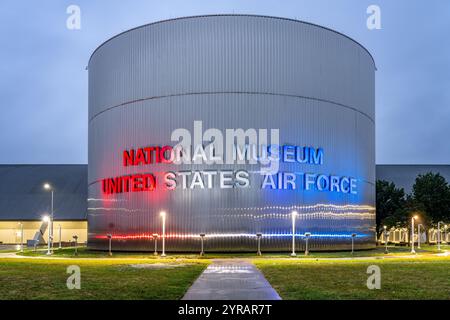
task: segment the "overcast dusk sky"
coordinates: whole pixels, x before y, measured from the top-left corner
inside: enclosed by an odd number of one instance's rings
[[[44,0],[40,1],[2,0],[0,4],[0,95],[1,99],[0,132],[0,164],[45,163],[87,163],[87,101],[88,89],[86,65],[93,50],[104,41],[118,33],[137,26],[155,21],[183,16],[226,13],[259,14],[293,18],[319,24],[346,34],[366,47],[374,57],[378,70],[376,74],[376,158],[378,164],[450,164],[450,1],[358,0],[265,1],[261,0],[156,1]],[[66,29],[67,8],[71,3],[81,7],[81,30]],[[381,8],[381,30],[368,30],[366,9],[373,3]]]

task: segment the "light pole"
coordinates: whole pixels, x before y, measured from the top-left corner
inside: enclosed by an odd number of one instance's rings
[[[157,248],[157,242],[158,234],[155,233],[152,235],[154,239],[154,255],[156,256],[158,255]]]
[[[417,215],[414,215],[411,219],[411,253],[413,254],[417,253],[416,252],[414,248],[414,221],[418,218]]]
[[[441,222],[440,220],[438,223],[437,237],[438,247],[438,251],[441,251],[441,230],[440,226]]]
[[[261,248],[260,243],[262,235],[262,233],[258,233],[256,234],[257,238],[257,255],[259,256],[263,255],[261,253]]]
[[[444,240],[447,244],[448,239],[447,238],[447,227],[449,226],[445,225],[444,226]]]
[[[20,252],[23,252],[23,240],[24,236],[23,231],[23,223],[21,222],[19,223],[21,228],[20,235],[21,235],[20,239],[21,237],[20,244]]]
[[[50,220],[49,216],[45,215],[42,220],[45,223],[47,223],[48,235],[48,248],[47,255],[51,255],[51,244],[50,246],[51,241],[51,237],[50,230],[49,226]]]
[[[49,226],[49,235],[48,248],[47,255],[51,255],[52,253],[53,232],[53,228],[54,210],[54,205],[53,207],[54,201],[54,191],[52,187],[49,183],[45,183],[44,185],[44,189],[47,190],[51,191],[51,203],[50,222],[48,228]]]
[[[62,229],[60,223],[59,225],[59,249],[63,248],[62,247]]]
[[[204,241],[205,233],[200,233],[201,241],[201,249],[200,256],[204,256]]]
[[[354,252],[354,238],[356,237],[356,233],[352,233],[351,236],[352,242],[351,251],[352,249],[351,253],[353,256]]]
[[[291,256],[294,257],[296,256],[295,249],[295,224],[296,216],[298,215],[297,211],[294,211],[291,213],[292,217],[292,251]]]
[[[311,233],[309,232],[307,232],[304,234],[305,238],[305,256],[309,255],[309,252],[308,241],[311,235]]]
[[[388,237],[387,226],[382,227],[384,228],[384,232],[385,248],[385,254],[388,254]]]
[[[420,249],[421,249],[421,230],[420,232],[421,227],[421,225],[423,229],[423,225],[422,224],[418,224],[418,244],[417,248]]]
[[[105,236],[107,236],[109,243],[109,250],[108,255],[111,256],[112,256],[112,234],[108,234]]]
[[[165,251],[165,230],[166,212],[161,210],[160,215],[162,219],[162,252],[161,257],[165,257],[166,256]]]

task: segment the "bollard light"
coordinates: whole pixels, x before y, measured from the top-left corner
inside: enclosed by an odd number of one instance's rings
[[[166,212],[161,210],[160,215],[162,219],[162,252],[161,257],[165,257],[166,256],[165,251],[165,230]]]
[[[352,243],[351,251],[352,249],[351,253],[353,256],[354,252],[354,238],[356,237],[356,233],[352,233],[351,235]]]
[[[109,241],[109,251],[108,255],[111,256],[112,256],[112,234],[107,234],[107,237]]]
[[[205,233],[200,233],[201,241],[201,249],[200,256],[204,256],[204,241]]]
[[[74,255],[77,256],[78,256],[77,247],[77,242],[78,236],[76,235],[73,236],[74,242],[74,246],[75,250]]]
[[[304,234],[305,238],[305,256],[309,255],[309,250],[308,243],[310,236],[311,238],[311,233],[309,232],[307,232]]]
[[[257,255],[260,256],[262,255],[261,251],[261,247],[260,243],[261,241],[262,233],[258,233],[256,234],[257,240]]]
[[[298,214],[297,211],[293,211],[291,214],[292,222],[292,251],[291,256],[294,257],[296,256],[295,249],[295,224],[296,218]]]
[[[156,256],[158,255],[157,248],[157,241],[158,235],[159,234],[155,233],[151,236],[153,236],[154,242],[154,255]]]

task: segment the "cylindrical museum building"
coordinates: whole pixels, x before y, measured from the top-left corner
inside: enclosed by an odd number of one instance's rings
[[[107,250],[111,236],[112,250],[149,251],[164,249],[169,252],[199,252],[203,241],[205,251],[256,251],[259,244],[262,251],[289,251],[293,249],[303,250],[307,239],[311,250],[343,250],[368,248],[375,247],[375,63],[370,53],[357,42],[338,32],[314,24],[283,18],[246,15],[209,15],[173,19],[149,24],[126,31],[106,41],[95,50],[89,62],[88,246],[92,249]]]

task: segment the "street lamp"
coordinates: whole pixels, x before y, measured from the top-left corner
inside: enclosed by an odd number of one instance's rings
[[[352,243],[351,251],[352,249],[351,253],[353,256],[354,252],[354,238],[356,237],[356,233],[352,233],[351,235]]]
[[[23,231],[23,223],[21,222],[19,222],[20,228],[21,226],[20,236],[21,240],[20,241],[20,252],[23,252],[23,240],[24,236]]]
[[[262,233],[258,233],[256,234],[257,238],[257,255],[259,256],[263,255],[261,253],[261,248],[260,243],[262,235]]]
[[[445,225],[444,226],[444,240],[447,244],[448,239],[446,238],[448,238],[447,235],[447,227],[449,226]]]
[[[418,224],[418,244],[417,248],[420,249],[421,249],[421,230],[420,232],[421,226],[423,229],[423,225],[422,224]]]
[[[107,234],[107,237],[109,241],[109,250],[108,255],[111,256],[112,256],[112,234]]]
[[[419,216],[415,215],[411,218],[411,253],[413,254],[417,253],[416,252],[414,248],[414,222],[418,217]]]
[[[51,255],[52,254],[51,249],[51,234],[49,226],[50,222],[50,217],[47,215],[45,215],[42,220],[45,223],[47,223],[48,235],[48,248],[47,255]]]
[[[157,248],[157,242],[158,234],[154,233],[152,236],[153,236],[154,242],[154,255],[156,256],[158,255]]]
[[[305,238],[305,243],[306,241],[305,250],[305,255],[306,257],[309,253],[308,241],[311,235],[311,233],[309,232],[307,232],[304,234]]]
[[[50,222],[48,226],[49,230],[49,235],[48,248],[47,255],[51,255],[52,254],[51,250],[52,250],[53,234],[53,230],[54,210],[54,205],[53,207],[54,201],[54,191],[52,187],[49,183],[45,183],[44,185],[44,189],[50,191],[51,191],[51,207],[50,218],[49,220]]]
[[[165,251],[165,230],[166,212],[161,210],[160,215],[162,219],[162,252],[161,257],[165,257],[166,256]]]
[[[201,249],[200,256],[204,256],[204,241],[205,233],[200,233],[201,241]]]
[[[388,254],[388,237],[387,226],[383,226],[384,232],[385,248],[385,254]]]
[[[438,246],[438,251],[441,251],[441,230],[440,225],[442,221],[439,221],[438,224],[437,238]]]
[[[295,224],[296,216],[298,215],[297,211],[292,211],[291,215],[292,221],[292,251],[291,256],[294,257],[296,256],[295,249]]]

